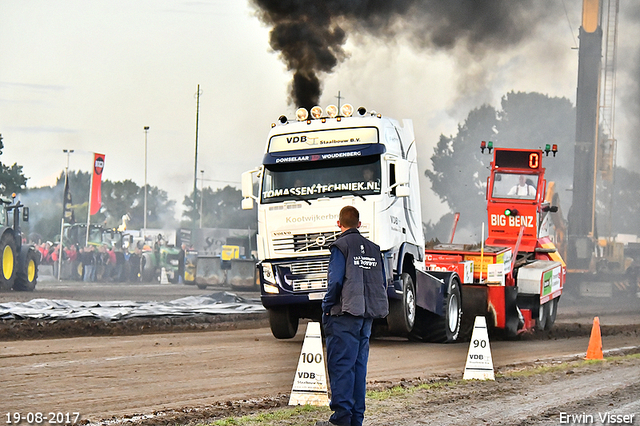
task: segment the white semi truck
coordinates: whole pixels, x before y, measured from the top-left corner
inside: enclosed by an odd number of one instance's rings
[[[250,209],[258,203],[258,272],[262,303],[268,309],[272,334],[279,339],[293,338],[296,334],[300,317],[319,320],[321,316],[321,301],[326,291],[329,246],[340,233],[337,223],[340,208],[351,204],[359,210],[361,223],[360,232],[381,247],[386,269],[390,312],[386,320],[390,334],[409,335],[434,341],[453,341],[458,340],[462,313],[460,279],[456,272],[425,272],[425,245],[422,225],[418,167],[413,125],[410,120],[399,122],[361,107],[356,111],[347,103],[340,110],[334,105],[325,108],[299,109],[293,121],[282,115],[269,132],[262,166],[242,174],[243,209]],[[254,193],[254,178],[258,179],[258,194]]]

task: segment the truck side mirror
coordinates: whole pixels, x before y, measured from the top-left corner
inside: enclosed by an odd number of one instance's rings
[[[253,171],[243,172],[241,181],[242,187],[242,194],[243,198],[253,198]]]
[[[28,222],[29,220],[29,209],[28,207],[24,207],[23,210],[23,220],[24,222]]]
[[[253,194],[253,177],[254,173],[256,173],[261,169],[257,168],[243,173],[241,178],[242,192],[243,199],[240,207],[244,210],[249,210],[253,209],[253,201],[258,198]]]
[[[396,184],[400,186],[404,185],[409,184],[410,178],[409,179],[410,173],[410,166],[409,161],[403,159],[399,159],[395,161]]]
[[[249,210],[253,209],[253,199],[251,198],[243,198],[242,202],[241,203],[241,208],[244,210]]]

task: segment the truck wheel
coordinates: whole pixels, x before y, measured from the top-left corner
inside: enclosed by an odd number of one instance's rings
[[[13,286],[16,274],[15,269],[16,262],[15,243],[14,237],[11,233],[7,232],[2,237],[0,240],[0,252],[2,264],[1,263],[2,270],[0,274],[0,290],[10,290]]]
[[[408,273],[402,273],[401,278],[403,285],[403,294],[401,299],[389,299],[389,313],[387,317],[387,322],[390,334],[397,335],[403,336],[408,335],[413,330],[416,317],[416,304],[415,289],[413,281],[411,277]]]
[[[546,330],[550,330],[553,326],[555,322],[557,313],[557,306],[559,301],[559,297],[551,300],[546,304],[550,306],[549,307],[547,311],[548,315],[544,329]]]
[[[294,337],[297,332],[299,322],[299,318],[292,314],[289,307],[284,307],[282,308],[272,308],[268,309],[270,326],[273,336],[278,339],[289,339]]]
[[[37,256],[34,250],[28,250],[25,255],[25,262],[17,272],[17,276],[14,284],[13,289],[17,291],[34,291],[37,283]]]

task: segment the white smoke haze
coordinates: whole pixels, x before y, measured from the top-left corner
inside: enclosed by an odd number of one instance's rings
[[[617,164],[626,168],[637,171],[637,160],[640,156],[640,43],[640,2],[622,0],[620,7],[620,33],[618,39],[618,53],[617,62],[618,66],[617,81],[616,116],[615,130],[617,141]]]
[[[292,73],[269,44],[270,25],[261,23],[255,15],[256,0],[245,2],[191,2],[179,4],[165,0],[149,3],[115,1],[115,7],[90,2],[74,3],[63,0],[55,3],[41,1],[29,9],[20,2],[6,3],[0,21],[0,54],[10,67],[0,67],[0,130],[6,143],[2,162],[24,164],[29,187],[54,184],[65,163],[62,147],[76,149],[70,160],[72,169],[89,170],[92,151],[106,153],[105,178],[115,182],[130,178],[142,187],[144,174],[144,126],[149,125],[148,184],[167,190],[179,209],[193,188],[194,168],[195,89],[199,82],[202,90],[199,137],[199,170],[205,170],[205,186],[223,187],[228,182],[240,182],[240,173],[260,164],[270,124],[281,114],[292,115],[297,105],[287,104]],[[344,101],[374,109],[393,118],[413,118],[422,169],[430,167],[429,159],[440,134],[453,135],[470,110],[486,103],[499,108],[500,98],[510,91],[536,92],[575,100],[578,60],[575,48],[583,0],[556,2],[524,0],[429,0],[305,2],[273,1],[290,8],[299,3],[309,10],[322,4],[334,4],[343,13],[331,23],[344,29],[346,44],[340,45],[342,62],[317,74],[323,87],[318,104],[338,103],[335,97],[340,90]],[[640,128],[639,75],[640,3],[634,0],[621,0],[617,116],[618,164],[632,168]],[[446,210],[435,196],[425,196],[423,206],[424,221],[436,221]],[[423,192],[428,193],[429,181],[421,180]]]

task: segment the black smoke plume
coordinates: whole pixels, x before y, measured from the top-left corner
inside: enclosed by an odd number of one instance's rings
[[[322,0],[318,1],[286,0],[252,0],[256,7],[257,14],[263,22],[272,27],[270,38],[270,46],[280,53],[289,70],[293,73],[289,102],[296,106],[311,107],[318,104],[322,89],[321,73],[330,73],[344,59],[348,56],[343,47],[350,32],[389,40],[399,35],[408,36],[418,48],[450,49],[461,44],[473,55],[481,55],[487,51],[518,43],[534,31],[538,23],[551,15],[560,16],[555,2],[542,2],[538,0]]]

